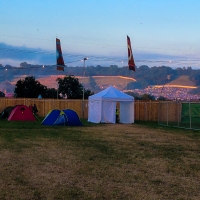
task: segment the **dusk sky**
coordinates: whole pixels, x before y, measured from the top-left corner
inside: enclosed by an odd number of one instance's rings
[[[127,49],[126,38],[127,34],[131,38],[132,49],[136,65],[147,65],[150,67],[163,65],[173,67],[186,67],[190,66],[194,69],[200,69],[200,0],[129,0],[61,0],[57,1],[53,0],[0,0],[0,64],[18,66],[22,62],[26,62],[32,64],[55,64],[56,60],[55,45],[56,36],[60,39],[63,52],[64,59],[67,66],[81,66],[84,64],[80,60],[85,57],[89,57],[87,65],[95,65],[109,66],[114,63],[120,67],[127,65]]]

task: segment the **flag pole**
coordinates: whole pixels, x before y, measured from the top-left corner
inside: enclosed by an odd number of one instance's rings
[[[128,90],[128,86],[130,78],[130,69],[129,72],[127,82],[127,92]]]
[[[56,64],[57,76],[58,79],[58,70],[64,71],[65,63],[64,65],[64,60],[62,54],[61,44],[60,39],[59,40],[56,36],[56,60],[57,66]],[[57,100],[58,98],[58,93],[59,83],[57,86]]]
[[[82,105],[83,117],[84,119],[85,107],[85,103],[84,102],[85,98],[84,94],[85,96],[84,92],[85,94],[84,82],[85,84],[84,78],[85,80],[85,61],[89,59],[86,57],[82,60],[84,61],[83,72],[83,98],[82,103],[83,101]]]

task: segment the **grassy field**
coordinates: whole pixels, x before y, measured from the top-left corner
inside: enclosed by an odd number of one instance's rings
[[[155,124],[134,124],[130,125],[116,124],[98,124],[96,125],[85,122],[83,127],[49,127],[40,125],[40,122],[29,123],[19,122],[10,122],[0,119],[0,199],[12,200],[13,199],[74,199],[110,199],[150,200],[163,199],[200,199],[200,132],[196,131],[175,129],[164,127],[159,127]]]

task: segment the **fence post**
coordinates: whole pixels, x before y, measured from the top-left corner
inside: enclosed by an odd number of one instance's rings
[[[82,117],[84,120],[84,101],[82,101]]]
[[[45,100],[43,98],[43,116],[45,116]]]
[[[159,100],[158,107],[158,123],[159,125],[160,115],[160,102]]]
[[[180,103],[177,101],[176,101],[178,105],[178,112],[177,110],[178,118],[178,128],[180,126],[180,122],[179,124],[180,118]]]
[[[138,102],[138,106],[139,104],[138,109],[138,120],[141,121],[140,119],[141,113],[140,115],[141,102]]]
[[[189,102],[189,111],[190,123],[190,130],[191,128],[191,110],[190,99]]]
[[[147,105],[145,101],[145,121],[147,121]]]
[[[167,101],[167,125],[168,127],[169,114],[168,112],[169,106]]]

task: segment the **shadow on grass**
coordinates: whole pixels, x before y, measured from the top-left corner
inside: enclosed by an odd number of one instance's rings
[[[159,125],[158,122],[153,122],[149,121],[151,122],[139,121],[135,121],[135,124],[142,125],[140,126],[145,126],[145,127],[154,129],[170,131],[170,133],[177,134],[182,134],[191,138],[200,138],[200,130],[196,130],[190,129],[180,128],[173,126],[169,126]]]
[[[0,140],[2,141],[1,148],[4,148],[12,150],[16,152],[21,152],[25,148],[30,148],[35,145],[35,142],[42,140],[55,141],[59,143],[65,147],[70,141],[70,144],[80,148],[90,148],[98,152],[103,155],[109,155],[113,153],[112,147],[105,141],[100,140],[102,139],[97,139],[93,137],[91,133],[84,132],[84,128],[87,127],[103,126],[103,124],[98,124],[90,123],[85,120],[82,120],[83,126],[51,126],[41,125],[40,121],[31,122],[11,121],[4,120],[0,120],[0,125],[1,129],[0,136]]]

